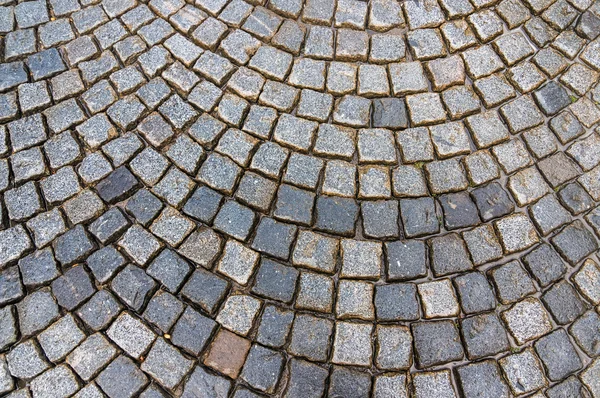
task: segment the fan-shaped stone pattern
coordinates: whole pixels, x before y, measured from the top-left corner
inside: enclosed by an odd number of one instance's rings
[[[600,396],[600,263],[597,254],[600,235],[600,2],[596,0],[195,0],[40,0],[20,2],[0,0],[0,395],[14,397],[290,397],[431,397]]]

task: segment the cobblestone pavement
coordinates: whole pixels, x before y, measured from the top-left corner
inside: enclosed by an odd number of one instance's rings
[[[600,0],[236,0],[0,0],[0,396],[14,398],[251,397],[414,397],[419,398],[600,397],[600,62]]]

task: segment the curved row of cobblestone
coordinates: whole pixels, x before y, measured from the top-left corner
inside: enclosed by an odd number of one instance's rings
[[[600,0],[153,0],[0,0],[0,396],[14,398],[121,397],[417,397],[600,397],[600,127]]]

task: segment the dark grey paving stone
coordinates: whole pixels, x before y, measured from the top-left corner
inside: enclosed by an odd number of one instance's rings
[[[94,243],[91,241],[82,225],[79,225],[62,235],[53,242],[53,247],[56,259],[64,266],[66,266],[83,260],[94,250]]]
[[[425,276],[427,272],[427,247],[424,242],[416,240],[400,241],[390,242],[385,244],[387,265],[387,276],[390,281],[401,280],[410,280]]]
[[[0,271],[0,305],[5,305],[20,300],[24,295],[24,291],[19,272],[19,268],[16,266],[12,266]]]
[[[197,366],[185,384],[182,397],[191,397],[202,396],[208,391],[213,392],[215,396],[228,396],[228,393],[231,389],[232,383],[229,379],[207,372],[204,368]]]
[[[257,341],[262,344],[266,345],[270,347],[279,348],[283,346],[286,342],[289,334],[294,317],[294,312],[290,311],[271,305],[270,305],[265,308],[262,315],[257,333]]]
[[[472,226],[476,225],[480,222],[477,208],[467,192],[462,192],[458,193],[453,193],[439,196],[439,200],[443,210],[444,218],[444,222],[446,229],[450,230]]]
[[[152,262],[148,267],[146,271],[152,277],[157,280],[172,293],[177,293],[188,275],[191,271],[190,265],[180,256],[170,249],[164,249]]]
[[[310,362],[294,358],[289,362],[290,376],[287,388],[283,397],[290,398],[299,398],[309,396],[322,396],[325,390],[325,383],[328,376],[328,370]]]
[[[490,360],[462,366],[457,368],[457,373],[460,387],[465,398],[485,397],[496,398],[505,398],[511,396],[508,387],[503,380],[498,366],[495,362]]]
[[[17,324],[16,311],[14,306],[6,306],[0,310],[0,349],[4,350],[7,347],[11,345],[17,341],[17,332],[18,334]]]
[[[202,186],[197,188],[187,201],[183,208],[184,213],[189,216],[205,223],[210,223],[214,218],[221,204],[223,196],[219,193],[205,186]]]
[[[371,376],[367,373],[352,369],[340,366],[334,366],[329,377],[329,385],[328,396],[334,398],[332,397],[366,398],[370,395],[371,389]]]
[[[396,129],[404,128],[408,127],[408,121],[405,103],[401,98],[383,98],[381,99],[377,99],[373,101],[373,126],[385,128]]]
[[[441,276],[454,273],[466,271],[472,269],[473,265],[469,257],[463,241],[458,234],[449,234],[444,236],[433,238],[429,241],[430,251],[430,260],[433,271],[436,276]]]
[[[558,280],[564,275],[567,270],[567,267],[559,255],[550,244],[542,244],[525,256],[523,257],[523,261],[528,270],[531,274],[541,286],[545,287]]]
[[[107,211],[89,226],[90,233],[96,237],[102,244],[107,244],[112,242],[119,238],[124,231],[126,230],[130,223],[120,209],[115,207]]]
[[[552,81],[535,91],[533,96],[541,110],[547,115],[553,115],[555,114],[567,106],[571,104],[570,97],[564,88],[556,82]]]
[[[454,283],[457,291],[461,306],[464,312],[469,314],[492,310],[496,307],[497,302],[492,288],[484,274],[477,272],[471,272],[454,278]]]
[[[138,222],[145,226],[149,225],[152,220],[157,216],[164,205],[156,196],[146,189],[142,189],[137,192],[128,200],[125,208]]]
[[[214,228],[235,238],[242,240],[246,240],[250,233],[255,223],[256,215],[253,210],[240,204],[234,200],[229,200],[222,205],[214,220]]]
[[[423,198],[411,199],[400,199],[400,209],[402,222],[406,236],[410,238],[428,235],[438,233],[440,229],[439,221],[437,216],[434,199],[428,197]]]
[[[133,194],[133,192],[139,185],[139,181],[126,167],[122,166],[117,169],[104,179],[97,184],[96,188],[101,198],[107,202],[112,203],[118,202]]]
[[[575,289],[567,281],[561,281],[554,285],[542,295],[542,301],[557,322],[559,324],[563,325],[572,322],[585,312],[587,308],[587,306]]]
[[[132,360],[122,354],[109,364],[99,375],[96,381],[105,393],[111,398],[119,398],[117,397],[131,398],[141,391],[148,381],[148,379],[140,369],[135,364]]]
[[[42,285],[55,279],[60,275],[58,268],[51,249],[49,247],[35,252],[23,258],[19,262],[19,268],[21,273],[21,277],[24,285],[30,287],[34,287]]]
[[[598,333],[600,330],[600,317],[595,311],[588,311],[572,324],[569,330],[570,333],[579,347],[590,357],[597,357],[600,353],[600,334]]]
[[[570,183],[559,191],[558,196],[563,205],[574,215],[580,214],[592,208],[595,203],[591,196],[587,193],[581,185],[577,183]]]
[[[171,335],[171,342],[189,353],[193,355],[199,355],[201,351],[205,348],[210,338],[217,326],[216,322],[194,310],[190,307],[187,307],[175,325]]]
[[[181,294],[186,298],[199,306],[211,315],[213,313],[224,298],[228,287],[227,281],[203,269],[196,269],[181,290]]]
[[[330,341],[333,330],[333,324],[330,320],[319,318],[306,314],[299,314],[293,322],[291,340],[289,347],[289,352],[296,356],[304,357],[312,361],[316,361],[323,362],[327,360],[331,342]]]
[[[140,368],[149,375],[167,390],[173,390],[179,385],[182,380],[191,369],[193,365],[192,360],[186,358],[174,347],[162,338],[158,338],[144,360]]]
[[[13,62],[9,63],[4,63],[0,65],[0,90],[3,91],[16,87],[21,84],[26,83],[28,79],[27,74],[25,70],[23,62]]]
[[[249,385],[261,391],[268,393],[274,392],[281,376],[281,371],[284,364],[284,358],[282,354],[271,349],[256,344],[250,349],[240,376],[242,380],[246,381]]]
[[[251,247],[254,249],[281,259],[285,260],[289,257],[292,242],[296,235],[297,231],[297,226],[279,222],[267,217],[261,219],[256,229],[256,233]]]
[[[577,371],[582,367],[582,363],[573,345],[569,339],[567,334],[564,330],[559,329],[541,338],[534,344],[535,349],[544,365],[549,379],[553,381],[557,381],[562,379]]]
[[[125,265],[127,261],[113,246],[107,246],[93,253],[87,258],[86,262],[96,280],[101,283],[105,283],[113,277],[117,271]]]
[[[134,265],[129,264],[115,276],[111,283],[111,288],[117,297],[128,306],[137,312],[141,311],[145,306],[150,295],[156,286],[156,282],[142,269]]]
[[[184,304],[179,299],[167,292],[159,290],[150,300],[143,314],[143,318],[158,328],[165,333],[168,333],[184,310]]]
[[[236,192],[235,197],[243,203],[253,208],[263,212],[268,211],[274,198],[277,187],[277,184],[271,180],[257,174],[250,172],[246,172],[242,178]],[[302,205],[298,202],[299,207]]]
[[[398,220],[399,214],[399,203],[395,200],[386,200],[384,201],[370,201],[361,203],[361,211],[363,223],[363,228],[365,235],[370,238],[383,239],[398,238],[400,235]]]
[[[461,322],[461,330],[467,353],[469,359],[474,360],[487,356],[492,356],[504,351],[508,351],[510,347],[506,332],[496,313],[488,313],[462,319]]]
[[[474,189],[471,193],[479,210],[479,213],[484,222],[512,213],[514,209],[514,205],[507,193],[498,183],[494,182],[480,188]]]
[[[291,222],[309,226],[312,223],[315,198],[315,194],[312,192],[294,187],[290,185],[283,184],[279,189],[277,195],[277,200],[275,204],[274,217]]]
[[[531,278],[518,261],[513,261],[490,270],[489,275],[496,288],[497,294],[500,301],[504,304],[512,303],[518,301],[528,295],[533,294],[536,290],[535,286]]]
[[[48,78],[66,70],[66,66],[62,60],[58,51],[56,48],[51,48],[37,53],[28,57],[26,63],[33,76],[34,80],[40,80],[38,79]]]
[[[551,240],[559,253],[572,265],[574,265],[590,254],[598,249],[598,243],[593,235],[584,225],[581,221],[577,220],[571,224],[564,228],[561,232],[554,236]]]
[[[74,309],[94,294],[95,290],[89,275],[82,265],[78,265],[64,272],[62,276],[55,280],[51,285],[53,294],[56,298],[59,305],[69,311]]]
[[[396,283],[376,286],[374,303],[377,319],[381,321],[411,321],[419,319],[419,303],[417,300],[417,292],[416,285],[409,283]]]
[[[464,354],[457,328],[455,324],[451,321],[434,321],[430,322],[416,322],[411,325],[416,357],[417,366],[422,369],[428,367],[462,359]]]
[[[90,300],[78,309],[76,313],[81,320],[92,330],[97,331],[107,328],[120,312],[123,307],[115,297],[108,290],[100,290],[93,295]]]
[[[26,296],[23,300],[16,305],[19,322],[19,328],[22,336],[26,337],[34,334],[44,329],[60,316],[58,306],[51,294],[49,288],[43,288]]]
[[[357,202],[351,198],[345,198],[329,196],[318,196],[316,204],[316,209],[317,215],[316,217],[315,228],[319,230],[343,236],[353,236],[358,218],[359,208]]]
[[[288,303],[292,300],[296,287],[296,283],[299,273],[296,269],[267,259],[263,259],[256,275],[252,292],[265,297],[282,302]]]
[[[577,397],[585,397],[590,395],[589,391],[581,382],[576,376],[571,376],[560,383],[546,390],[546,395],[550,398]]]
[[[550,120],[549,127],[555,134],[561,143],[565,144],[584,133],[585,129],[575,116],[567,110],[565,110],[554,117]]]

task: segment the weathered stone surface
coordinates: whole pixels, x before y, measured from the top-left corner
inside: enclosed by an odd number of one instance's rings
[[[0,337],[0,396],[45,398],[276,397],[474,398],[600,396],[599,349],[600,249],[600,5],[592,0],[251,0],[48,0],[22,1],[0,0]]]

